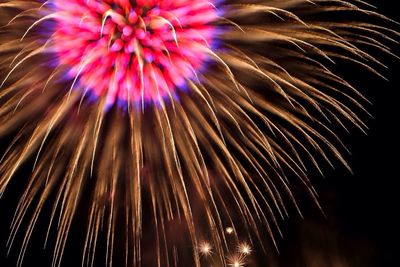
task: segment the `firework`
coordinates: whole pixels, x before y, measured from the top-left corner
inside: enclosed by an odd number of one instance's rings
[[[319,171],[322,161],[333,165],[337,160],[349,168],[341,153],[347,151],[333,129],[354,126],[364,131],[366,127],[358,115],[367,101],[345,80],[328,69],[334,61],[348,61],[381,77],[377,69],[385,65],[366,51],[375,49],[394,56],[388,47],[399,37],[396,32],[383,26],[394,22],[373,11],[371,6],[361,1],[298,0],[230,1],[188,0],[83,0],[15,1],[0,1],[0,137],[11,140],[0,160],[0,195],[13,180],[26,185],[15,212],[8,246],[12,246],[18,232],[27,224],[18,261],[21,266],[32,233],[45,205],[53,204],[48,233],[55,229],[53,266],[60,266],[71,226],[77,219],[77,210],[88,203],[83,265],[94,265],[95,252],[104,236],[107,263],[111,267],[116,254],[129,266],[176,266],[182,264],[178,259],[185,258],[185,266],[200,266],[201,256],[216,252],[220,266],[243,266],[242,259],[251,252],[254,242],[263,246],[265,234],[279,233],[279,220],[288,216],[288,205],[299,209],[292,189],[299,186],[317,202],[317,197],[308,177],[308,170]],[[227,259],[228,236],[238,239],[245,235],[252,245],[242,244],[237,257]],[[26,180],[17,175],[26,165],[32,168],[32,174]],[[190,259],[181,255],[188,255],[188,242],[192,251]],[[198,243],[206,235],[210,243]]]
[[[195,75],[208,57],[216,30],[216,26],[210,24],[218,19],[217,12],[213,3],[205,0],[173,2],[169,1],[138,1],[135,5],[128,1],[103,2],[93,1],[70,1],[66,5],[65,1],[54,1],[55,19],[57,24],[53,39],[60,63],[70,69],[69,74],[72,80],[79,80],[82,88],[89,90],[98,98],[106,98],[106,106],[111,106],[117,101],[124,105],[148,102],[159,104],[166,98],[173,99],[174,91],[178,88],[184,87],[186,79],[193,79]]]
[[[204,256],[208,256],[212,254],[212,248],[210,244],[208,242],[204,241],[201,243],[200,244],[200,248],[199,246],[200,253],[204,255]]]
[[[228,258],[228,266],[233,267],[244,267],[246,262],[245,261],[245,257],[242,255],[234,255],[229,257]]]
[[[239,252],[245,255],[247,255],[251,254],[252,250],[250,246],[246,243],[243,243],[239,245],[238,248]]]

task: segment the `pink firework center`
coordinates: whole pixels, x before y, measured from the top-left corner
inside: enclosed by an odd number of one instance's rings
[[[107,107],[112,106],[115,102],[124,103],[142,103],[146,102],[159,103],[165,99],[173,98],[177,89],[186,85],[188,79],[195,79],[205,61],[210,58],[211,45],[216,33],[216,28],[213,24],[218,18],[217,10],[212,2],[205,0],[107,0],[103,1],[87,0],[55,0],[56,17],[57,25],[54,37],[55,47],[59,57],[60,64],[70,69],[68,74],[74,80],[73,87],[79,87],[85,94],[89,92],[98,97],[105,97]]]

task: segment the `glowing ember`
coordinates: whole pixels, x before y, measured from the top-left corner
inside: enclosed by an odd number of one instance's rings
[[[226,233],[230,235],[231,234],[235,231],[234,230],[232,227],[227,227],[226,229]]]

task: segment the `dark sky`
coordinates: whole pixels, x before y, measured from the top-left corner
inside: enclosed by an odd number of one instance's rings
[[[374,118],[366,120],[370,129],[366,135],[354,131],[345,140],[352,153],[348,158],[354,174],[349,173],[343,168],[327,171],[326,178],[316,182],[321,198],[322,205],[326,212],[327,218],[322,218],[314,209],[306,213],[305,220],[292,218],[287,228],[286,239],[282,243],[284,248],[279,259],[283,266],[369,266],[373,267],[388,266],[400,266],[399,250],[400,222],[398,218],[399,206],[399,189],[398,185],[400,160],[399,153],[399,114],[398,91],[400,87],[400,62],[387,57],[385,63],[391,69],[384,74],[391,80],[387,82],[372,77],[364,72],[341,66],[341,71],[352,83],[357,85],[374,105],[368,108]],[[378,7],[380,12],[396,20],[400,19],[397,5],[398,1],[383,0],[372,2]],[[300,254],[308,254],[303,250],[309,250],[313,256],[321,254],[332,265],[304,264],[307,260],[300,261]],[[343,263],[335,263],[334,254],[338,254]],[[400,49],[394,49],[398,54]]]
[[[320,194],[320,202],[326,213],[326,219],[317,209],[304,207],[305,219],[294,216],[283,225],[285,240],[278,240],[281,255],[271,252],[270,266],[311,267],[315,266],[322,267],[371,267],[400,266],[399,242],[400,238],[399,231],[400,222],[398,218],[400,193],[397,184],[399,179],[400,155],[399,113],[400,101],[397,97],[400,86],[400,61],[389,57],[384,57],[384,61],[390,69],[383,73],[391,80],[387,82],[364,72],[343,66],[339,66],[339,70],[369,98],[374,105],[367,108],[375,118],[366,119],[370,129],[367,136],[355,130],[343,138],[353,154],[347,157],[353,171],[353,175],[342,167],[325,171],[326,177],[313,179]],[[15,204],[11,195],[0,201],[0,267],[16,266],[16,252],[6,259],[6,242],[9,231],[9,224]],[[35,239],[29,249],[24,266],[48,266],[51,261],[51,250],[45,251],[41,250],[43,238]],[[400,13],[395,0],[380,0],[375,2],[381,13],[400,21]],[[67,262],[78,263],[81,255],[67,255]],[[253,262],[268,262],[261,257]],[[400,55],[400,47],[394,50]],[[251,266],[265,266],[255,264]]]

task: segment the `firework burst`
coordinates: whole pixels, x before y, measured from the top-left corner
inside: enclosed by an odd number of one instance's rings
[[[0,161],[0,195],[12,180],[19,179],[26,184],[13,220],[9,242],[10,248],[25,220],[27,225],[18,262],[21,266],[33,230],[44,206],[53,203],[48,231],[56,230],[53,266],[60,266],[70,229],[83,203],[89,203],[83,264],[92,265],[101,236],[105,236],[107,265],[111,266],[115,255],[123,256],[125,264],[131,266],[178,266],[181,255],[187,255],[187,241],[192,245],[191,266],[200,266],[201,254],[217,253],[220,266],[242,266],[241,258],[227,259],[228,235],[238,240],[240,235],[262,246],[264,233],[279,232],[278,221],[288,215],[288,206],[298,208],[292,188],[299,185],[316,201],[316,194],[307,175],[307,169],[320,170],[321,158],[330,164],[339,161],[348,167],[342,155],[345,148],[333,131],[336,126],[366,128],[356,111],[365,111],[362,106],[367,102],[348,82],[329,70],[328,65],[338,60],[348,61],[380,76],[376,69],[384,65],[360,47],[393,55],[388,47],[398,36],[396,32],[380,25],[393,22],[373,11],[371,6],[361,1],[300,0],[226,1],[192,0],[81,0],[17,1],[0,1],[0,136],[11,140]],[[27,165],[33,167],[29,179],[23,180],[16,174]],[[249,253],[254,246],[243,244],[241,257]],[[209,243],[198,243],[205,236]]]
[[[134,5],[127,1],[71,1],[67,4],[63,1],[54,1],[56,13],[49,15],[55,17],[57,30],[53,33],[54,47],[57,51],[60,64],[68,68],[71,79],[80,81],[81,87],[91,91],[96,98],[106,98],[106,106],[111,106],[117,101],[124,105],[135,104],[147,102],[159,104],[167,97],[173,102],[174,91],[185,86],[185,80],[194,78],[207,58],[213,42],[213,37],[216,33],[216,26],[211,24],[217,20],[217,11],[213,3],[205,0],[194,1],[137,1]]]

